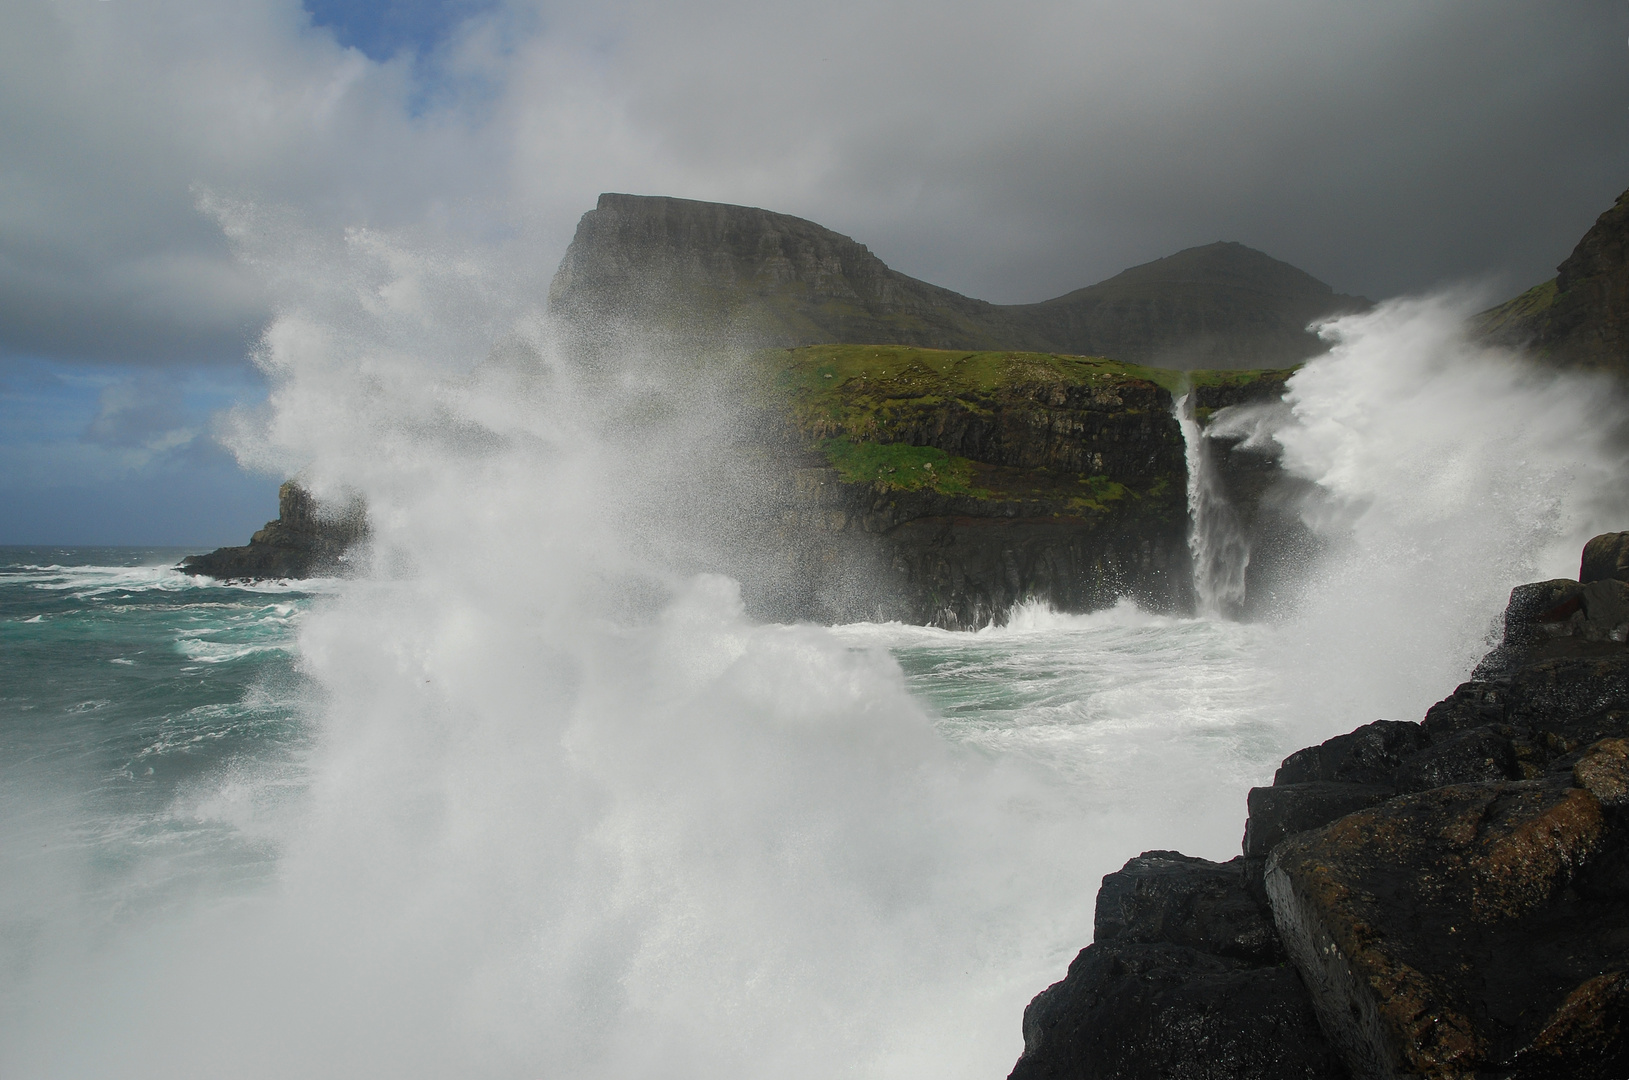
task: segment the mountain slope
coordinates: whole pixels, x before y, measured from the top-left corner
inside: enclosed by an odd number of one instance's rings
[[[1558,276],[1478,316],[1479,327],[1488,339],[1530,351],[1533,355],[1560,365],[1597,369],[1629,375],[1629,191],[1625,191],[1583,236],[1569,257],[1558,266]]]
[[[1330,287],[1290,265],[1238,243],[1222,242],[1189,249],[1127,270],[1111,278],[1050,301],[1006,309],[1069,352],[1174,368],[1282,367],[1298,363],[1324,349],[1305,327],[1324,316],[1366,309],[1368,300],[1334,293]]]
[[[583,219],[550,289],[550,310],[569,325],[593,334],[624,328],[654,329],[678,342],[794,347],[812,344],[885,344],[954,349],[1015,349],[1112,357],[1120,361],[1182,367],[1289,366],[1323,350],[1322,343],[1305,328],[1316,317],[1368,307],[1362,298],[1343,296],[1293,267],[1233,242],[1195,248],[1131,269],[1099,284],[1036,305],[994,305],[895,272],[860,243],[806,220],[760,209],[663,197],[605,194]]]

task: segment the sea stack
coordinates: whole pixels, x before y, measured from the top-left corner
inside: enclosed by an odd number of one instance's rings
[[[222,580],[296,579],[341,572],[351,550],[366,537],[368,530],[365,511],[360,502],[353,502],[335,510],[326,510],[301,486],[293,480],[279,486],[279,516],[254,534],[247,545],[220,548],[208,553],[186,557],[178,567],[188,574],[207,576]]]

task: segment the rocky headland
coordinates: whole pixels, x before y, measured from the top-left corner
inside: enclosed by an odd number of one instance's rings
[[[1523,349],[1530,356],[1562,366],[1605,371],[1621,376],[1629,374],[1629,191],[1625,191],[1611,208],[1602,214],[1558,268],[1557,276],[1478,316],[1478,327],[1489,340]]]
[[[754,208],[607,193],[582,221],[550,289],[550,311],[583,357],[654,341],[664,353],[750,368],[751,378],[719,381],[749,387],[743,410],[759,442],[743,451],[776,463],[779,480],[754,514],[768,585],[755,585],[751,563],[734,568],[763,617],[828,621],[879,617],[961,628],[997,621],[1018,601],[1040,597],[1067,611],[1091,610],[1127,596],[1162,612],[1193,609],[1187,538],[1187,463],[1174,401],[1189,390],[1192,413],[1202,425],[1227,404],[1278,399],[1292,365],[1325,348],[1306,328],[1316,318],[1366,306],[1286,264],[1235,243],[1192,248],[1042,304],[993,306],[894,272],[861,244],[811,222]],[[247,545],[188,559],[187,569],[220,577],[286,577],[326,571],[353,536],[286,492],[284,514]],[[1214,457],[1246,530],[1259,534],[1266,554],[1290,521],[1272,510],[1279,479],[1273,454],[1220,439]],[[1253,574],[1275,565],[1265,554]]]
[[[626,347],[631,332],[670,350],[755,355],[769,393],[763,450],[786,468],[766,532],[776,557],[776,596],[756,609],[768,617],[834,620],[881,618],[964,628],[1001,620],[1016,602],[1037,597],[1069,612],[1101,608],[1126,595],[1157,611],[1191,611],[1194,601],[1187,537],[1187,459],[1175,402],[1184,392],[1200,425],[1228,404],[1279,399],[1292,366],[1328,347],[1307,326],[1322,317],[1369,306],[1271,257],[1232,242],[1190,249],[1040,304],[994,306],[892,271],[863,245],[811,222],[757,208],[607,193],[583,219],[550,289],[550,309],[586,356]],[[1271,575],[1285,561],[1274,552],[1303,553],[1295,533],[1273,451],[1221,439],[1213,456],[1237,505],[1241,532],[1262,543],[1254,575]]]
[[[1613,1080],[1629,1074],[1629,627],[1629,532],[1596,537],[1585,549],[1579,577],[1518,586],[1511,594],[1502,640],[1467,680],[1417,721],[1381,720],[1287,757],[1270,786],[1249,792],[1241,856],[1220,864],[1167,851],[1145,852],[1105,879],[1097,900],[1095,940],[1024,1013],[1024,1051],[1012,1080],[1378,1078]]]
[[[366,538],[368,530],[365,509],[357,502],[326,509],[296,481],[287,481],[279,488],[279,517],[256,532],[247,545],[227,547],[185,558],[178,568],[187,573],[227,581],[303,578],[338,573],[344,569],[348,552]]]
[[[1052,353],[942,350],[865,345],[769,350],[756,356],[782,422],[780,455],[791,467],[775,513],[773,548],[802,571],[786,608],[797,617],[836,621],[876,617],[966,629],[1000,619],[1017,602],[1040,596],[1062,610],[1093,610],[1130,596],[1150,610],[1192,610],[1194,598],[1189,546],[1187,456],[1175,403],[1185,393],[1205,413],[1250,400],[1278,400],[1288,371],[1176,371]],[[1274,486],[1275,464],[1269,456],[1240,453],[1238,496],[1254,505]],[[1248,527],[1273,531],[1253,518]]]

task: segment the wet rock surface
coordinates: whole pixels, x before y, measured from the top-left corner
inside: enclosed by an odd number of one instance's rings
[[[1017,1080],[1102,1076],[1152,1080],[1176,1077],[1203,1080],[1268,1077],[1302,1080],[1343,1077],[1345,1073],[1322,1036],[1298,973],[1287,964],[1266,908],[1246,888],[1242,858],[1219,864],[1173,852],[1153,851],[1130,860],[1121,871],[1105,877],[1096,912],[1096,941],[1077,956],[1064,979],[1035,998],[1024,1014],[1025,1049],[1011,1076]]]
[[[1199,897],[1236,864],[1243,893],[1270,915],[1275,941],[1298,978],[1274,983],[1280,996],[1242,1018],[1219,1008],[1203,1014],[1237,1026],[1203,1028],[1212,1042],[1261,1037],[1261,1016],[1279,1015],[1291,996],[1316,1016],[1318,1037],[1350,1076],[1609,1080],[1629,1075],[1629,647],[1623,643],[1624,583],[1590,568],[1615,567],[1622,542],[1613,534],[1593,541],[1582,567],[1588,582],[1557,580],[1521,586],[1512,592],[1502,642],[1469,679],[1416,723],[1383,719],[1288,757],[1270,786],[1249,792],[1244,858],[1218,867],[1168,852],[1148,853],[1107,879],[1099,896],[1098,939],[1025,1014],[1026,1049],[1013,1076],[1104,1077],[1219,1075],[1266,1078],[1302,1074],[1241,1056],[1233,1073],[1179,1072],[1200,1065],[1168,1063],[1164,1072],[1140,1072],[1139,1045],[1161,1062],[1169,1048],[1146,1017],[1179,1027],[1171,1003],[1198,1001],[1223,979],[1276,954],[1270,945],[1248,961],[1223,951],[1199,903],[1166,897]],[[1128,948],[1165,950],[1134,959],[1117,958]],[[1158,885],[1180,871],[1189,885]]]

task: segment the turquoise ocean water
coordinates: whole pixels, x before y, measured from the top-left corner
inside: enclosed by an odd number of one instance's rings
[[[1269,657],[1287,647],[1283,628],[1146,614],[1129,604],[1085,616],[1022,607],[1007,626],[971,633],[872,622],[838,627],[752,627],[724,615],[624,632],[580,624],[604,649],[629,648],[620,678],[665,671],[662,655],[691,656],[717,688],[691,705],[673,697],[689,673],[626,706],[603,694],[575,725],[551,727],[550,701],[573,692],[502,629],[479,637],[463,608],[438,618],[413,580],[321,581],[230,586],[178,573],[181,550],[0,548],[0,1076],[101,1076],[132,1047],[149,1056],[131,1076],[534,1074],[578,1028],[574,1010],[627,993],[655,1003],[687,1034],[696,1000],[727,1002],[771,976],[794,1004],[767,1009],[758,1035],[774,1046],[814,999],[892,1017],[878,1029],[910,1042],[908,1075],[943,1073],[941,1053],[989,1076],[1014,1056],[1022,1007],[1090,937],[1090,894],[1100,876],[1143,849],[1173,847],[1224,860],[1237,852],[1247,790],[1304,740]],[[811,940],[771,975],[739,976],[800,935]],[[836,1058],[875,1056],[865,1033]],[[863,895],[860,922],[827,923]],[[376,653],[383,682],[351,667]],[[596,869],[609,851],[619,860],[612,885]],[[555,806],[550,792],[577,792],[582,805]],[[883,973],[854,983],[854,969],[876,963]]]
[[[190,884],[249,884],[267,873],[275,853],[234,829],[220,815],[187,813],[189,791],[222,791],[221,777],[233,770],[282,776],[290,791],[298,789],[305,689],[294,662],[295,630],[313,592],[287,584],[235,587],[197,581],[172,569],[185,551],[157,548],[0,548],[0,874],[5,946],[14,965],[26,961],[37,925],[72,902],[83,902],[114,922],[150,904],[166,904]]]
[[[229,586],[175,571],[182,549],[0,548],[0,827],[0,927],[11,964],[26,967],[35,933],[71,900],[91,922],[123,920],[183,899],[255,891],[276,873],[277,844],[264,830],[246,826],[281,803],[298,803],[321,694],[300,672],[297,635],[303,616],[340,582],[281,582]],[[1040,609],[1022,613],[1009,628],[970,634],[888,624],[859,624],[834,630],[855,649],[887,649],[946,739],[1036,764],[1105,812],[1134,815],[1154,829],[1179,829],[1193,842],[1190,796],[1203,802],[1262,778],[1285,747],[1258,671],[1240,661],[1258,651],[1264,630],[1239,625],[1149,617],[1129,607],[1092,616],[1058,616]],[[1212,779],[1145,806],[1127,780],[1175,773]]]

